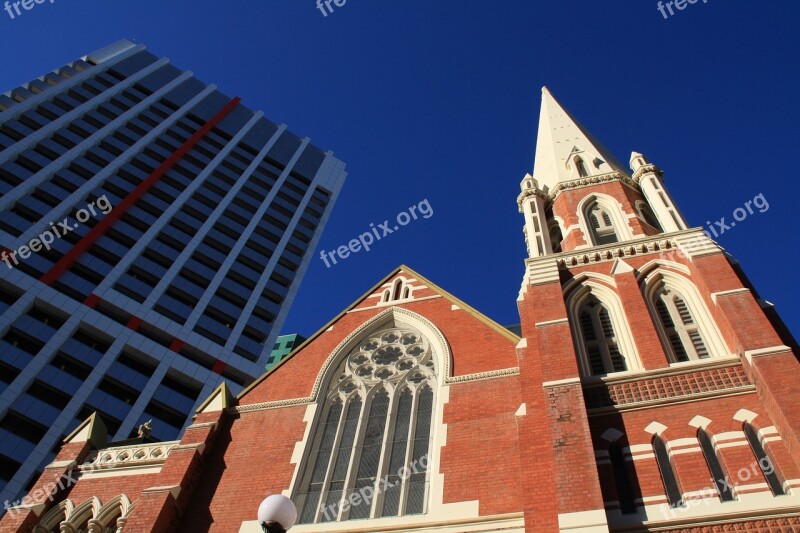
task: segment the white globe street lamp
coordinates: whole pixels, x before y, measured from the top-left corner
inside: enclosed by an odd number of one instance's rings
[[[260,505],[258,511],[258,521],[265,533],[284,533],[296,523],[297,517],[297,509],[293,502],[288,498],[282,495],[271,495],[264,500]]]

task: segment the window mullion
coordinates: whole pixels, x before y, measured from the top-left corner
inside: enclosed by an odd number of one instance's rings
[[[406,441],[406,449],[404,465],[406,469],[411,461],[411,456],[413,453],[414,438],[416,431],[417,417],[417,413],[419,405],[419,393],[422,387],[418,386],[413,391],[413,400],[410,420],[408,437]],[[398,516],[404,516],[406,512],[410,480],[410,474],[400,478],[401,484],[401,489],[400,500],[398,510]]]
[[[377,511],[382,508],[383,502],[383,497],[381,480],[387,477],[391,450],[391,437],[394,433],[400,396],[396,387],[392,393],[389,408],[387,412],[387,420],[385,424],[381,455],[376,476],[376,480],[373,486],[374,492],[374,496],[371,505],[370,517],[373,518],[377,517]]]
[[[348,499],[352,490],[357,474],[360,457],[361,447],[359,443],[363,443],[363,438],[368,424],[367,415],[370,411],[374,396],[365,399],[362,403],[357,429],[353,442],[348,471],[343,489],[338,512],[338,520],[346,520],[343,502]]]
[[[609,341],[606,337],[600,316],[600,313],[603,307],[598,305],[591,313],[593,326],[602,358],[606,373],[612,373],[614,370],[613,363],[608,345]]]
[[[322,512],[327,500],[331,480],[343,433],[348,409],[348,402],[343,400],[342,405],[343,407],[340,414],[337,428],[337,432],[329,459],[316,512],[315,513],[313,523],[319,522],[322,518]]]

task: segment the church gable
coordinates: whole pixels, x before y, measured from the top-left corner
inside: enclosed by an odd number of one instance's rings
[[[363,296],[304,343],[288,358],[242,393],[239,400],[242,405],[300,399],[314,401],[319,391],[324,372],[333,364],[338,363],[348,349],[391,321],[398,327],[418,326],[424,335],[436,338],[448,355],[448,359],[440,368],[444,379],[462,379],[466,376],[501,370],[514,369],[518,366],[515,349],[518,337],[407,267],[402,266],[378,283]]]

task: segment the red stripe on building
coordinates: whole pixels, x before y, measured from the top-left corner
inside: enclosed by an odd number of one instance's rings
[[[220,360],[217,360],[213,366],[212,371],[217,374],[222,375],[226,367],[226,363]]]
[[[104,235],[112,225],[124,215],[127,210],[131,207],[207,134],[239,104],[241,98],[235,97],[213,117],[207,122],[189,139],[132,191],[81,239],[46,273],[40,278],[41,282],[51,285],[79,259],[94,243],[98,239]]]
[[[134,316],[129,321],[126,325],[127,328],[132,330],[134,331],[138,331],[143,321],[141,318]]]
[[[99,296],[95,294],[91,294],[84,300],[83,304],[93,309],[97,307],[101,300]]]

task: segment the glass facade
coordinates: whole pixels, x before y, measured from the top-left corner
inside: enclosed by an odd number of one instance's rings
[[[94,411],[100,414],[115,441],[135,435],[138,425],[153,419],[153,437],[169,441],[178,437],[198,405],[226,378],[235,392],[287,355],[273,352],[279,331],[347,174],[341,161],[280,126],[140,46],[123,40],[0,95],[0,465],[0,501],[16,499],[54,456],[63,437]]]

